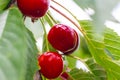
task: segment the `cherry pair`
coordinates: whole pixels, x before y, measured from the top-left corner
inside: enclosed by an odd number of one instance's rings
[[[54,25],[51,29],[48,34],[48,40],[53,47],[58,50],[62,52],[63,52],[64,55],[68,55],[70,54],[77,48],[78,44],[79,41],[77,32],[73,29],[68,26],[61,24],[57,24],[55,25]],[[62,72],[63,70],[63,62],[62,57],[59,53],[55,52],[46,52],[44,53],[38,57],[39,67],[40,65],[41,69],[40,71],[46,78],[51,79],[57,78]]]

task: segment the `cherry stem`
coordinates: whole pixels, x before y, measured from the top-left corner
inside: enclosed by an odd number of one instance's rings
[[[75,59],[76,59],[83,63],[87,68],[88,69],[90,70],[88,66],[85,62],[85,60],[83,60],[80,58],[76,56],[71,55],[67,55],[67,56],[72,58]],[[92,73],[91,70],[90,72]]]
[[[50,6],[51,8],[60,14],[67,19],[73,24],[81,31],[79,32],[85,33],[83,31],[78,24],[77,24],[67,16],[63,13],[54,7],[52,6]]]
[[[52,20],[48,14],[46,14],[47,19],[48,18],[52,25],[54,25],[55,22]],[[49,25],[50,25],[50,24],[49,23]]]
[[[76,21],[78,21],[77,18],[73,15],[74,14],[62,5],[54,0],[50,0],[52,1],[64,9],[72,15]]]
[[[25,21],[26,17],[26,16],[23,15],[23,21]]]
[[[40,21],[43,27],[44,32],[45,36],[46,43],[47,49],[48,52],[49,50],[47,38],[47,34],[46,29],[44,23],[44,19],[42,18],[41,17]]]
[[[70,55],[66,55],[69,57],[79,60],[84,63],[84,60],[83,60],[76,56]]]
[[[48,15],[55,24],[57,24],[56,20],[50,15],[50,12],[47,13]]]

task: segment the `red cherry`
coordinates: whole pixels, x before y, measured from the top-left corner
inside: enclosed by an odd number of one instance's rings
[[[33,17],[31,18],[36,18],[44,16],[48,9],[50,4],[50,0],[17,0],[17,3],[18,7],[22,13],[26,16]]]
[[[69,54],[76,50],[77,46],[78,48],[79,38],[77,32],[75,30],[68,26],[63,24],[58,24],[54,25],[51,29],[48,34],[48,40],[53,47],[58,50],[64,53],[65,54]]]
[[[63,68],[63,63],[62,56],[56,52],[45,52],[45,53],[39,56],[38,58],[39,64],[41,68],[41,70],[40,70],[43,75],[44,76],[49,79],[53,79],[58,77],[62,72]]]
[[[68,73],[67,72],[63,72],[61,75],[61,77],[63,80],[67,80],[69,77]]]

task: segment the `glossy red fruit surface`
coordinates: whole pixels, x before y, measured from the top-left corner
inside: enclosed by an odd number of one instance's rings
[[[65,54],[69,54],[76,50],[77,46],[78,48],[79,38],[77,32],[75,30],[68,26],[63,24],[58,24],[54,25],[51,29],[48,34],[48,40],[51,45],[56,49],[64,53]]]
[[[17,0],[17,3],[18,7],[22,13],[26,16],[33,17],[31,18],[36,18],[44,16],[48,9],[50,4],[50,0]]]
[[[63,68],[63,63],[62,56],[59,54],[55,52],[45,52],[45,53],[39,56],[38,59],[39,64],[41,68],[41,70],[40,70],[43,75],[44,76],[49,79],[53,79],[58,77],[62,72]]]

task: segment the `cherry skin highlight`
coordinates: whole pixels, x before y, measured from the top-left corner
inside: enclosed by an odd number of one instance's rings
[[[50,0],[17,0],[17,3],[18,7],[23,14],[23,15],[28,16],[34,18],[38,18],[44,16],[48,9],[50,4]]]
[[[48,40],[51,45],[56,49],[64,53],[65,55],[70,54],[76,50],[78,46],[79,40],[79,38],[77,32],[75,30],[68,26],[63,24],[57,24],[53,26],[50,30],[48,34]]]
[[[39,56],[38,59],[39,65],[41,68],[40,73],[41,71],[42,75],[49,79],[53,79],[58,77],[62,72],[63,68],[63,63],[62,56],[56,52],[45,52],[45,53]]]

